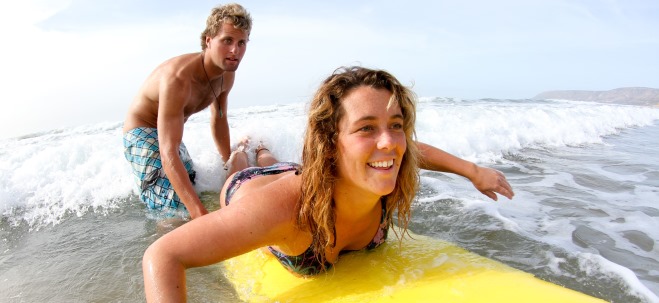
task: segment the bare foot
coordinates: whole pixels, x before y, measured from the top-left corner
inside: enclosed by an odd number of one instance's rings
[[[272,154],[269,150],[269,149],[265,147],[264,142],[260,141],[258,146],[254,149],[257,164],[258,166],[263,167],[272,165],[278,162],[278,161]]]
[[[250,141],[250,137],[249,136],[245,136],[238,142],[235,149],[232,153],[232,155],[237,152],[244,152],[246,153],[249,148]]]
[[[228,171],[227,177],[237,171],[247,168],[249,165],[247,151],[249,148],[250,137],[244,137],[237,145],[235,149],[231,154],[224,166],[224,169]]]
[[[269,151],[269,149],[265,147],[264,143],[261,141],[259,141],[259,143],[257,147],[255,148],[254,153],[255,151],[255,156],[258,158],[260,152],[263,151]]]

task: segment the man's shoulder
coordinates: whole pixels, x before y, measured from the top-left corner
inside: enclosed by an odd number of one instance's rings
[[[176,56],[172,57],[169,59],[164,62],[172,62],[177,63],[179,64],[188,62],[199,56],[200,53],[198,52],[196,53],[189,53],[183,54]]]
[[[198,53],[185,54],[170,58],[157,67],[154,73],[160,81],[164,80],[163,84],[169,84],[167,85],[175,84],[180,85],[188,82],[192,77],[192,64],[194,64],[194,60]]]
[[[188,69],[188,67],[192,64],[195,57],[199,55],[199,53],[190,53],[173,57],[166,60],[161,63],[156,69],[158,71],[162,74],[168,76],[180,76],[181,73]]]

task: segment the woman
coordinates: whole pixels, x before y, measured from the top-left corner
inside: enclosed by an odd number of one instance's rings
[[[278,163],[269,151],[261,147],[256,149],[258,167],[242,170],[229,177],[221,192],[221,209],[190,222],[163,236],[146,250],[143,263],[147,301],[183,301],[185,297],[185,268],[213,264],[264,246],[290,271],[303,275],[317,274],[332,266],[342,252],[376,248],[385,240],[388,229],[394,223],[393,214],[397,212],[396,224],[405,230],[410,217],[410,206],[418,186],[418,168],[454,172],[469,178],[482,193],[496,201],[496,192],[512,199],[513,190],[500,172],[480,167],[425,144],[414,141],[415,101],[413,93],[386,72],[358,67],[338,69],[322,84],[311,103],[302,156],[303,166],[293,163]],[[247,166],[245,152],[235,152],[231,160],[232,171]]]

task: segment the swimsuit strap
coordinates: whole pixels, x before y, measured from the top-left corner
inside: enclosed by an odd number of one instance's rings
[[[300,174],[301,168],[299,164],[292,162],[279,162],[270,166],[262,167],[249,167],[240,171],[236,172],[234,176],[230,181],[228,179],[229,184],[226,191],[225,200],[225,205],[229,205],[230,200],[235,192],[239,189],[241,185],[250,180],[261,176],[278,174],[290,171],[295,171],[296,176]]]

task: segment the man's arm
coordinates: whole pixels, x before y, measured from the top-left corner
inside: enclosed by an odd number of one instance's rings
[[[496,201],[497,197],[496,192],[510,199],[515,195],[512,188],[502,173],[494,169],[479,166],[473,163],[457,157],[437,148],[421,142],[417,142],[421,157],[419,165],[421,169],[454,173],[468,178],[479,191],[490,198]]]
[[[185,100],[188,98],[191,88],[188,82],[177,79],[162,79],[159,91],[159,103],[157,127],[161,158],[164,172],[169,179],[175,191],[191,215],[192,220],[208,213],[197,195],[189,178],[189,176],[179,155],[179,147],[182,141],[185,120],[184,113]]]
[[[211,131],[216,147],[224,163],[228,161],[231,153],[230,144],[230,134],[228,122],[227,108],[228,104],[228,96],[234,82],[235,77],[235,73],[231,72],[225,72],[223,82],[223,90],[220,94],[218,100],[215,100],[211,105],[211,120],[210,118]]]

